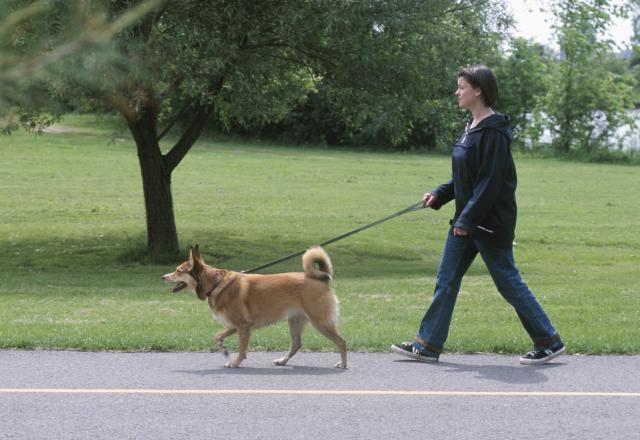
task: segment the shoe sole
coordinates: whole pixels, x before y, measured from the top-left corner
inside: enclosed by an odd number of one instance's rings
[[[523,365],[541,365],[547,363],[558,356],[564,353],[566,347],[562,347],[562,348],[550,355],[544,358],[536,360],[532,360],[523,358],[520,359],[520,364]]]
[[[434,363],[438,362],[438,358],[434,358],[422,356],[418,354],[408,352],[401,348],[391,345],[391,351],[397,354],[416,360],[427,363]]]

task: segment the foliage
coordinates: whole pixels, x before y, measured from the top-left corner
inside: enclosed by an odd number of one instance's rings
[[[613,16],[626,13],[611,2],[599,0],[560,0],[555,3],[553,11],[557,19],[556,32],[562,55],[552,66],[547,78],[548,93],[541,107],[536,113],[537,122],[550,130],[554,150],[560,154],[567,154],[575,150],[587,152],[609,148],[611,136],[619,126],[634,123],[627,111],[634,106],[633,91],[637,84],[634,78],[628,73],[619,74],[612,71],[608,65],[609,56],[614,43],[603,36]]]
[[[500,94],[496,109],[510,116],[512,121],[514,137],[514,144],[521,147],[525,145],[525,139],[538,136],[534,131],[536,127],[530,125],[531,114],[537,109],[548,92],[546,78],[549,74],[550,67],[553,62],[552,54],[540,44],[521,38],[515,38],[511,42],[507,52],[497,63],[494,70],[499,82]]]
[[[270,135],[284,134],[300,141],[404,147],[414,145],[432,149],[449,143],[459,128],[462,115],[452,97],[457,69],[464,65],[486,62],[494,56],[501,38],[501,30],[507,26],[509,19],[500,2],[460,2],[452,6],[452,2],[431,1],[414,3],[406,2],[375,2],[375,12],[360,27],[368,28],[366,37],[359,40],[341,66],[332,66],[321,73],[301,103],[283,119],[265,127],[251,126],[249,130],[259,130]],[[334,44],[344,45],[348,38],[341,36]]]
[[[96,54],[100,53],[105,60],[114,56],[108,45],[114,36],[124,31],[167,0],[146,0],[110,19],[106,17],[104,5],[99,2],[87,4],[81,1],[56,2],[13,0],[3,0],[0,10],[0,128],[6,135],[19,126],[34,131],[39,131],[58,120],[61,114],[70,109],[68,100],[60,86],[67,77],[82,78],[88,69],[65,69],[65,63],[71,62],[71,67],[90,63],[96,63]],[[92,84],[98,84],[104,80],[90,75],[83,80]],[[75,66],[71,60],[76,60]]]
[[[451,97],[455,73],[460,66],[485,61],[495,52],[508,19],[501,2],[422,0],[348,2],[327,0],[310,2],[301,0],[279,1],[204,2],[192,0],[169,6],[144,37],[135,27],[120,35],[117,44],[122,51],[120,64],[101,53],[70,61],[64,72],[81,72],[72,78],[62,76],[50,84],[57,94],[83,108],[107,109],[126,104],[125,112],[138,111],[152,98],[158,102],[158,121],[172,122],[176,117],[188,124],[190,114],[199,106],[214,105],[217,125],[229,128],[233,126],[251,130],[282,121],[294,109],[301,111],[315,101],[333,115],[327,119],[341,121],[343,136],[350,143],[376,139],[396,145],[416,135],[415,123],[421,121],[434,134],[450,130],[452,124],[442,114],[459,120],[461,116]],[[101,78],[96,82],[87,84],[87,78]]]
[[[631,71],[635,78],[638,84],[640,84],[640,0],[629,0],[630,5],[630,9],[629,13],[632,18],[633,34],[631,40],[631,54],[630,65]],[[640,91],[636,89],[635,99],[636,107],[640,107]]]
[[[296,88],[291,81],[282,85],[291,94],[290,99],[276,99],[268,94],[262,99],[255,100],[256,84],[243,72],[244,86],[229,85],[235,94],[221,100],[231,104],[221,109],[222,124],[227,130],[272,135],[287,134],[300,141],[326,141],[330,143],[400,145],[423,140],[417,139],[421,131],[428,131],[433,145],[448,140],[453,126],[457,129],[461,116],[452,97],[455,72],[462,65],[483,61],[495,50],[500,39],[500,30],[506,25],[508,18],[499,2],[473,1],[452,2],[439,0],[399,2],[338,2],[333,4],[331,13],[324,9],[329,2],[315,2],[314,17],[303,16],[305,32],[313,33],[314,37],[299,35],[302,31],[295,22],[286,35],[306,43],[319,40],[311,50],[298,51],[300,43],[282,42],[287,48],[282,52],[271,46],[256,52],[259,58],[253,63],[276,75],[269,84],[274,85],[287,80],[283,73],[268,66],[264,59],[296,60],[295,78],[301,81]],[[289,12],[276,10],[280,22],[287,22]]]

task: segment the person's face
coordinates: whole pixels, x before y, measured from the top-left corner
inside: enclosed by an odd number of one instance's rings
[[[458,99],[459,107],[466,109],[470,109],[475,107],[482,102],[482,94],[481,89],[474,89],[468,81],[463,77],[459,77],[457,81],[458,86],[456,91],[456,95]]]

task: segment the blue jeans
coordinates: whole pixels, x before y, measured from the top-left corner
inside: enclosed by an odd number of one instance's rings
[[[450,228],[437,274],[433,300],[421,322],[419,331],[414,342],[417,348],[440,354],[447,338],[455,304],[461,285],[462,278],[479,252],[498,290],[508,303],[513,306],[525,329],[533,341],[535,349],[544,348],[555,348],[563,343],[561,339],[534,295],[522,279],[514,261],[512,246],[496,247],[485,241],[472,239],[468,236],[456,237]]]

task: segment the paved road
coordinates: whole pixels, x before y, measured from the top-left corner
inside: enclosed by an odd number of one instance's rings
[[[0,439],[393,439],[398,438],[461,439],[640,439],[640,356],[564,356],[545,366],[522,367],[515,356],[475,355],[446,355],[435,365],[402,360],[391,354],[350,354],[351,369],[344,371],[331,368],[338,358],[336,353],[299,353],[287,367],[272,367],[269,362],[281,353],[251,353],[245,367],[235,370],[222,369],[223,357],[217,353],[97,353],[32,351],[0,351]]]

